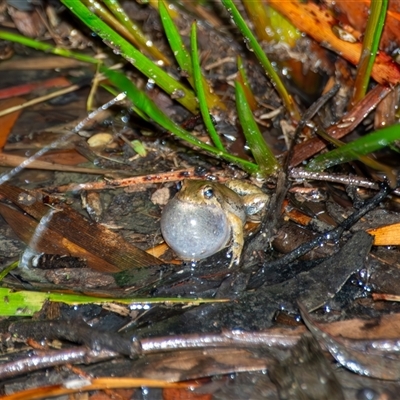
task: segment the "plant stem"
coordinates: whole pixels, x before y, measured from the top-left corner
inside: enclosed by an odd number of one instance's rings
[[[355,81],[353,97],[351,103],[353,105],[359,101],[364,97],[367,90],[370,79],[371,73],[377,54],[386,16],[388,4],[388,0],[372,0],[370,12],[368,19],[360,58],[357,69],[357,73]]]

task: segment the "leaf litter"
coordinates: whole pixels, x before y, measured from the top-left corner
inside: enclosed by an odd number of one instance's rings
[[[3,348],[16,354],[3,360],[0,370],[2,394],[18,393],[33,385],[43,390],[51,382],[66,382],[77,375],[110,376],[110,364],[114,375],[143,378],[136,386],[152,386],[144,378],[174,382],[204,378],[200,388],[192,388],[194,394],[211,393],[214,398],[366,398],[396,398],[399,375],[398,358],[398,330],[392,329],[398,321],[399,305],[373,300],[370,294],[397,294],[398,252],[396,248],[370,247],[393,245],[399,218],[393,180],[379,191],[378,174],[370,169],[367,174],[358,164],[346,165],[323,174],[288,169],[281,183],[272,177],[264,181],[264,189],[273,195],[268,219],[249,230],[241,268],[229,269],[225,250],[197,263],[172,264],[174,254],[162,254],[162,260],[145,252],[163,241],[156,227],[162,209],[149,200],[154,192],[162,186],[167,188],[171,196],[176,192],[175,181],[190,178],[223,180],[245,176],[242,171],[170,138],[166,132],[133,117],[119,99],[110,106],[113,113],[92,123],[93,118],[85,119],[85,105],[88,89],[84,84],[74,96],[59,104],[43,103],[24,111],[4,132],[3,166],[15,168],[15,175],[5,169],[2,176],[0,212],[5,221],[0,228],[2,247],[0,259],[4,268],[17,259],[16,253],[25,254],[3,280],[2,285],[16,292],[23,290],[61,292],[67,291],[116,298],[127,297],[164,297],[162,304],[150,305],[145,302],[120,309],[95,304],[71,306],[48,302],[31,321],[5,318],[1,323]],[[365,127],[379,103],[391,91],[385,85],[375,85],[353,109],[326,129],[335,139]],[[279,102],[251,56],[247,61],[254,90],[260,103],[274,109]],[[290,164],[296,167],[328,145],[320,138],[314,137],[295,146]],[[223,93],[232,108],[232,92],[224,84],[235,67],[228,61],[208,73],[217,93]],[[51,148],[60,151],[51,161],[41,161],[50,148],[44,146],[30,166],[27,161],[39,142],[66,130],[73,142],[60,135],[56,143],[70,148],[62,151],[52,140]],[[104,211],[96,220],[88,218],[81,206],[79,192],[83,190],[99,192],[87,201],[89,208],[99,201]],[[85,136],[106,129],[112,134],[113,141],[97,152],[85,144]],[[238,51],[237,44],[227,45],[225,38],[211,28],[208,44],[231,55]],[[280,131],[282,116],[268,122],[275,152],[284,154]],[[286,228],[282,215],[299,224],[300,218],[308,223],[302,229],[312,234],[299,241],[299,231]],[[373,77],[382,84],[381,70],[389,71],[390,79],[396,79],[396,69],[382,57]],[[308,189],[328,200],[322,202],[292,194],[294,185]],[[141,140],[147,152],[138,157],[117,132],[134,140]],[[164,107],[182,123],[189,119],[187,111],[173,102]],[[233,129],[238,144],[241,138],[223,114],[224,123],[217,122],[217,130],[227,138]],[[318,114],[323,126],[334,113],[334,105],[327,102]],[[67,153],[72,152],[90,161],[84,166],[69,165]],[[287,242],[299,245],[278,248],[270,243],[280,231]],[[30,72],[29,81],[51,78],[55,72],[44,73]],[[53,367],[69,363],[79,364],[79,371],[71,369],[63,373]],[[330,250],[310,258],[305,258],[312,248],[324,249],[330,246]],[[215,56],[204,46],[202,55],[210,66]],[[149,88],[157,105],[162,103],[162,92]],[[193,299],[193,304],[174,304],[172,298]],[[200,304],[201,298],[220,299],[228,302]],[[128,69],[129,78],[147,83],[136,73]],[[205,138],[200,122],[194,122],[196,133]],[[107,177],[96,183],[87,172]],[[53,339],[64,341],[63,349],[55,349]],[[7,80],[24,83],[10,71]],[[96,101],[100,104],[109,101],[103,92]],[[29,305],[22,303],[18,312],[23,315]],[[157,383],[168,396],[168,384]],[[42,348],[43,337],[52,349]],[[71,78],[79,71],[71,69],[67,73]],[[133,170],[135,177],[123,180]]]

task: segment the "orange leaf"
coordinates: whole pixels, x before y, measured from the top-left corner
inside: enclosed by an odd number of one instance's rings
[[[7,141],[9,135],[13,127],[21,112],[21,110],[19,110],[1,117],[0,118],[0,151],[4,147]],[[11,98],[0,103],[0,111],[22,104],[25,100],[21,98]]]
[[[267,3],[287,18],[295,26],[326,47],[335,52],[356,66],[359,61],[361,54],[362,44],[358,42],[352,43],[346,41],[336,36],[333,28],[340,24],[333,16],[329,10],[311,2],[304,3],[294,0],[287,1],[275,0],[266,0]],[[383,52],[379,52],[372,70],[372,76],[378,83],[395,85],[400,82],[400,67],[392,60],[390,56]],[[358,31],[357,35],[361,35]]]
[[[365,31],[371,0],[360,0],[356,1],[340,0],[336,0],[332,1],[330,0],[325,2],[334,10],[336,17],[345,23],[349,23],[356,29],[361,32]],[[400,5],[398,1],[390,1],[388,7],[385,23],[380,44],[380,48],[383,49],[387,47],[392,47],[394,43],[398,43],[400,26]]]
[[[374,245],[388,246],[389,245],[400,245],[400,223],[396,223],[377,228],[371,229],[367,231],[370,235],[374,236]]]

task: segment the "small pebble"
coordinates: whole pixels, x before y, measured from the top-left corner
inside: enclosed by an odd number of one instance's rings
[[[167,204],[170,199],[170,192],[169,188],[165,187],[158,189],[153,193],[151,197],[151,201],[155,204],[163,206]]]
[[[90,147],[104,147],[106,146],[113,141],[113,137],[111,134],[107,133],[98,133],[88,138],[87,142]]]

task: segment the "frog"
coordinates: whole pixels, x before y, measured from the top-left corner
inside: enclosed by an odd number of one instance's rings
[[[165,241],[180,258],[184,260],[197,261],[208,257],[229,246],[231,257],[229,268],[239,264],[244,242],[244,226],[247,221],[259,222],[269,202],[269,196],[256,186],[246,181],[240,180],[230,180],[224,183],[201,180],[183,180],[180,191],[165,205],[161,218],[161,232]]]

